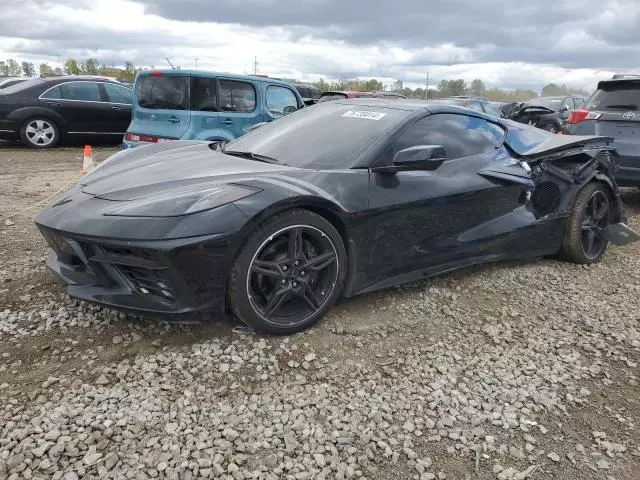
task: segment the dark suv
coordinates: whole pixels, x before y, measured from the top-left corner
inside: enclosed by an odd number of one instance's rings
[[[618,75],[611,79],[599,82],[596,90],[587,101],[585,107],[571,111],[563,133],[571,135],[597,135],[615,137],[614,145],[620,156],[616,179],[621,186],[640,186],[640,75],[632,75],[626,76]]]

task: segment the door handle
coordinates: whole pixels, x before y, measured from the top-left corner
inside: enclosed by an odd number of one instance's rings
[[[116,106],[112,106],[112,109],[116,111],[123,111],[124,109],[122,107]]]
[[[225,125],[232,125],[234,122],[232,120],[226,119],[228,120],[223,120],[221,123]]]
[[[59,102],[51,101],[46,101],[47,105],[54,106],[59,106],[60,104]]]
[[[168,120],[170,123],[179,123],[180,121],[180,119],[176,117],[169,117]]]

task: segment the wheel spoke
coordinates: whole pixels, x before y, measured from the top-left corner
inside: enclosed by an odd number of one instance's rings
[[[605,216],[608,210],[608,205],[604,202],[598,206],[595,213],[594,212],[593,218],[596,222],[603,219]]]
[[[27,134],[35,134],[37,129],[32,125],[34,124],[29,124],[25,130]]]
[[[303,255],[302,247],[303,249],[302,229],[298,227],[290,230],[288,238],[288,255],[290,260],[298,259]]]
[[[299,297],[304,300],[307,305],[311,308],[311,310],[315,312],[320,306],[320,303],[316,295],[311,287],[307,282],[305,285],[301,292],[300,291]]]
[[[37,129],[43,129],[44,127],[44,122],[41,120],[36,120],[36,125]]]
[[[332,252],[326,252],[310,259],[305,264],[304,268],[312,271],[319,272],[331,264],[336,260],[336,255]]]
[[[589,255],[592,251],[594,246],[595,240],[595,233],[593,230],[589,230],[587,234],[587,244],[585,247],[585,252]]]
[[[276,288],[273,292],[269,298],[267,303],[263,311],[264,316],[268,319],[272,317],[276,312],[284,303],[288,295],[288,289]]]
[[[282,277],[278,264],[275,262],[259,260],[255,260],[251,267],[251,272],[271,277],[278,278]]]

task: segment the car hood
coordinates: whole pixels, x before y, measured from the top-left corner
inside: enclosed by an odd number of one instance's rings
[[[300,169],[229,156],[211,149],[208,142],[176,141],[145,146],[119,152],[103,166],[83,179],[81,183],[83,192],[106,200],[121,201],[137,200],[160,192],[199,189],[208,184],[225,183],[251,175],[280,172]]]

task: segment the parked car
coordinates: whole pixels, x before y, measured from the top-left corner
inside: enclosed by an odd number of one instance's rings
[[[557,133],[561,132],[569,116],[569,111],[575,109],[584,107],[585,99],[579,96],[550,96],[536,98],[523,102],[514,104],[508,112],[507,117],[516,121],[532,125],[552,133]]]
[[[115,81],[79,76],[63,76],[47,78],[31,79],[0,90],[0,139],[15,141],[19,141],[28,146],[38,148],[51,148],[64,139],[85,138],[108,140],[121,139],[130,121],[131,115],[131,90]]]
[[[0,78],[0,90],[1,90],[10,86],[29,80],[29,77],[3,77],[5,78]]]
[[[502,117],[504,116],[501,110],[495,107],[488,101],[477,98],[459,96],[457,97],[452,97],[434,100],[434,102],[446,103],[450,104],[457,105],[490,115],[498,117]]]
[[[47,265],[65,281],[72,297],[139,314],[154,316],[222,316],[227,310],[255,329],[278,333],[296,332],[316,323],[341,295],[349,297],[484,262],[558,254],[574,263],[587,264],[599,261],[609,242],[628,243],[639,238],[627,225],[618,188],[613,180],[612,150],[608,138],[559,136],[526,125],[443,103],[370,99],[324,102],[258,128],[217,150],[212,142],[177,141],[117,152],[60,197],[58,202],[41,212],[36,221],[50,248]]]
[[[618,75],[611,79],[600,81],[596,90],[586,102],[585,106],[570,112],[563,133],[570,135],[601,135],[615,137],[614,144],[619,155],[616,176],[618,183],[624,186],[640,186],[640,75]]]
[[[304,101],[305,105],[312,105],[319,102],[317,101],[321,98],[322,91],[312,85],[304,84],[291,84],[299,93]]]
[[[301,96],[295,88],[288,83],[268,78],[201,71],[167,70],[141,71],[135,79],[132,119],[124,139],[123,146],[129,148],[144,144],[175,140],[204,140],[225,143],[241,136],[257,125],[280,118],[305,106]]]
[[[324,102],[329,101],[350,99],[357,98],[372,98],[376,96],[374,92],[345,91],[327,91],[322,93],[319,102]]]

